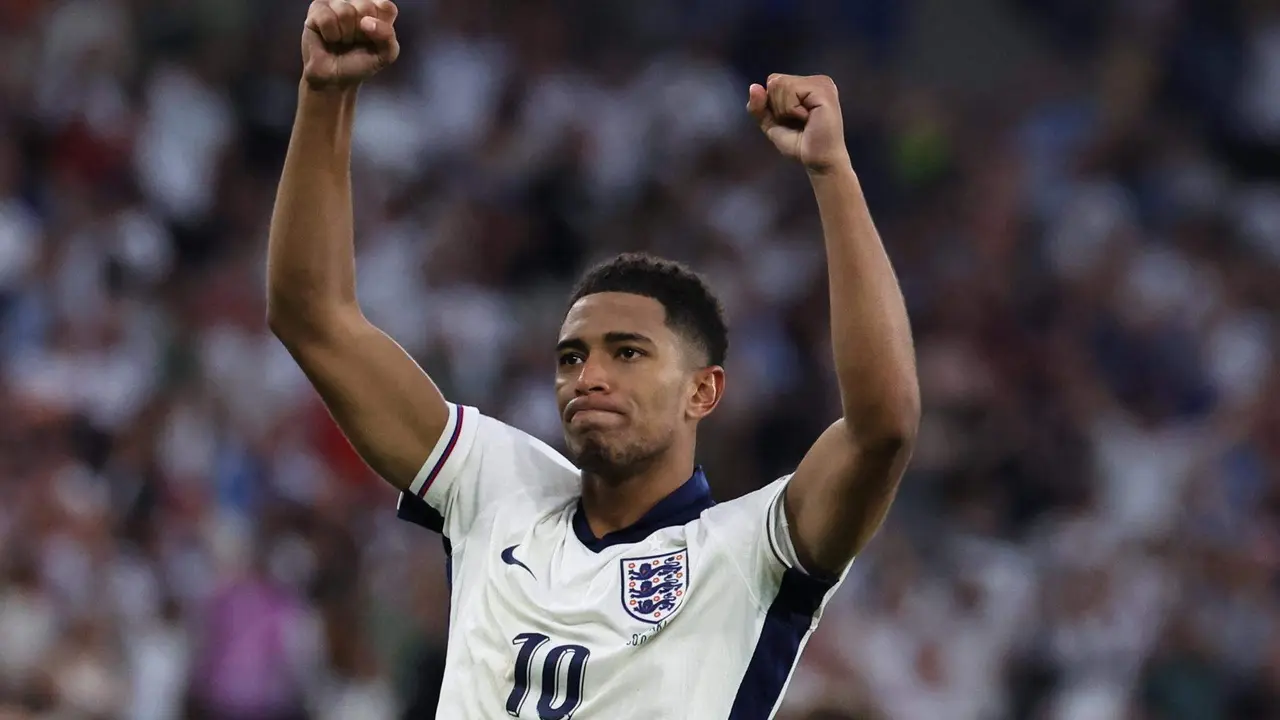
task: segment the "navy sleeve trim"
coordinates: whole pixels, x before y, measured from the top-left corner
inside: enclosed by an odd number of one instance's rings
[[[411,492],[402,492],[397,510],[397,518],[418,525],[434,532],[443,534],[444,526],[444,518],[442,514],[430,506],[425,500]]]
[[[837,584],[829,579],[808,575],[800,570],[792,568],[785,571],[779,590],[767,613],[757,644],[732,705],[729,720],[769,720],[795,667],[802,646],[827,595]]]

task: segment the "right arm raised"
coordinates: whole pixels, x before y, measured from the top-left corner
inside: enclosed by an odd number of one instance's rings
[[[302,41],[306,77],[301,86],[297,114],[271,221],[268,262],[268,323],[315,387],[343,433],[373,470],[402,491],[408,488],[449,422],[449,408],[436,386],[400,346],[366,319],[356,302],[350,162],[352,133],[358,83],[394,60],[398,52],[394,32],[395,7],[390,2],[317,0],[311,7]]]

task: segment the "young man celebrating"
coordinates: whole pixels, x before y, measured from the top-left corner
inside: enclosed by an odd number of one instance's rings
[[[747,109],[780,152],[805,166],[821,213],[829,268],[833,346],[844,412],[817,440],[794,473],[738,500],[716,505],[694,457],[697,424],[715,409],[725,390],[726,329],[718,303],[699,277],[677,264],[644,255],[623,255],[588,272],[571,299],[556,348],[555,388],[571,462],[531,437],[471,408],[451,404],[399,346],[364,319],[355,299],[349,160],[357,86],[397,58],[396,7],[388,0],[315,0],[301,38],[304,66],[297,117],[272,220],[269,256],[269,323],[316,387],[345,434],[372,468],[401,491],[400,516],[442,533],[451,549],[452,605],[447,667],[438,716],[452,720],[644,718],[771,718],[822,606],[886,514],[910,454],[920,411],[913,352],[903,300],[846,153],[836,88],[828,78],[775,75],[749,89]]]

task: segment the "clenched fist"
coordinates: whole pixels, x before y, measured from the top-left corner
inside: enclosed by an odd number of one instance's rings
[[[823,173],[846,166],[850,163],[844,136],[843,124],[837,89],[833,81],[827,76],[795,76],[774,74],[769,77],[765,86],[754,84],[750,86],[747,108],[766,135],[783,155],[799,160],[810,173]]]
[[[342,87],[354,86],[396,61],[400,50],[393,26],[399,10],[391,0],[315,0],[310,6],[302,38],[304,78],[313,88]]]

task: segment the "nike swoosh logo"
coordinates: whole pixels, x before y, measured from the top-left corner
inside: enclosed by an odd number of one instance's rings
[[[526,570],[530,575],[536,579],[536,577],[530,568],[514,556],[514,551],[518,546],[518,544],[506,548],[501,553],[501,558],[506,564],[520,567]]]

